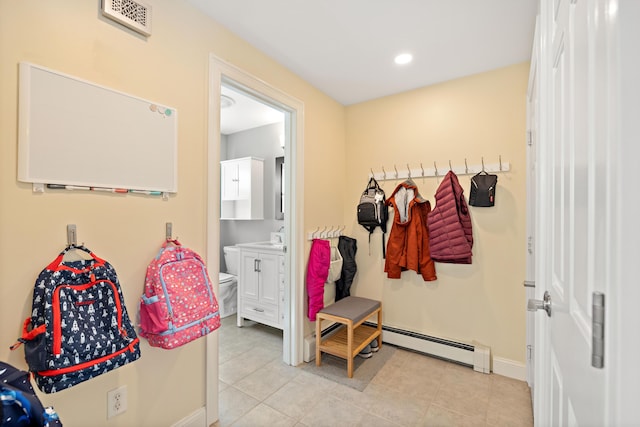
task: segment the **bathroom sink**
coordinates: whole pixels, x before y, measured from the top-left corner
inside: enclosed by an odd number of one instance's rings
[[[264,241],[260,242],[238,243],[236,246],[247,248],[260,249],[269,249],[282,251],[284,248],[284,244],[280,243],[276,243],[269,241]]]

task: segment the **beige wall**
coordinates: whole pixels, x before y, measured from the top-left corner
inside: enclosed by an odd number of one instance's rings
[[[523,363],[525,359],[525,320],[523,279],[525,272],[525,99],[529,65],[525,63],[347,107],[347,157],[349,166],[347,171],[345,217],[352,235],[358,239],[357,274],[352,294],[383,300],[384,324],[433,336],[468,342],[475,340],[491,347],[493,355]],[[379,230],[372,236],[369,255],[367,232],[355,221],[355,204],[366,183],[371,169],[376,172],[405,169],[408,163],[411,168],[432,167],[434,160],[440,171],[447,172],[449,159],[454,166],[464,166],[465,157],[468,164],[495,163],[501,154],[503,161],[511,163],[511,172],[499,174],[495,208],[471,208],[474,238],[473,265],[436,264],[438,281],[425,282],[412,271],[403,272],[401,279],[390,280],[383,274],[384,264],[381,253]],[[435,178],[414,179],[422,195],[434,204],[434,194],[440,181]],[[387,180],[381,183],[388,197],[400,181]],[[468,198],[471,177],[460,175],[459,179]]]
[[[342,198],[334,199],[336,210],[326,215],[322,214],[323,198],[335,196],[335,190],[344,179],[344,108],[183,2],[171,0],[152,0],[153,35],[146,39],[100,17],[98,1],[72,0],[57,2],[0,0],[0,325],[0,359],[25,369],[23,351],[8,352],[8,347],[20,334],[22,320],[29,315],[33,283],[39,272],[66,244],[66,224],[73,223],[78,226],[78,240],[112,263],[117,270],[130,314],[135,318],[137,301],[142,291],[146,266],[164,239],[164,223],[170,221],[181,241],[204,255],[206,246],[206,153],[209,53],[215,54],[305,103],[305,192],[324,196],[319,199],[307,198],[305,221],[312,223],[341,223],[343,210]],[[158,198],[63,192],[33,195],[30,185],[16,181],[17,137],[17,66],[19,61],[28,61],[137,96],[177,108],[179,116],[179,192],[167,202]],[[184,347],[169,351],[152,349],[144,342],[140,360],[71,389],[42,397],[44,402],[56,406],[66,426],[169,426],[205,404],[205,340],[199,340]],[[128,386],[128,412],[106,421],[106,392],[121,385]],[[210,266],[211,277],[218,275],[216,266]],[[78,158],[78,162],[98,160]]]

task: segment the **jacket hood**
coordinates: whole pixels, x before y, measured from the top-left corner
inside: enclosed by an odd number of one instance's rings
[[[398,217],[394,222],[405,223],[411,220],[410,216],[411,206],[415,203],[424,203],[428,201],[419,194],[417,186],[412,180],[409,179],[397,185],[390,197],[386,202],[387,206],[393,204],[396,208]]]

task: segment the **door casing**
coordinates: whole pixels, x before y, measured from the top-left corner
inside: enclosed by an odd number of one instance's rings
[[[221,87],[223,83],[250,94],[267,104],[285,112],[285,157],[289,160],[285,162],[285,176],[292,178],[286,180],[285,221],[285,311],[285,323],[283,331],[283,362],[296,367],[303,359],[303,337],[304,291],[302,287],[293,285],[304,283],[303,234],[304,180],[303,166],[304,129],[304,106],[303,102],[212,54],[209,59],[209,86],[207,164],[207,202],[206,227],[207,263],[212,274],[216,278],[219,271],[220,241],[219,237],[220,201],[219,165],[220,159],[220,103]],[[211,425],[219,419],[218,398],[218,333],[207,335],[206,346],[206,411],[207,425]],[[216,293],[219,285],[215,280]]]

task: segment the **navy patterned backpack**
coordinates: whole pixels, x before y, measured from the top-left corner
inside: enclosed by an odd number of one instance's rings
[[[62,422],[53,407],[44,407],[42,403],[34,391],[29,378],[29,373],[18,369],[7,363],[0,361],[0,427],[62,427]]]
[[[51,393],[65,389],[134,361],[140,357],[139,340],[128,316],[120,286],[115,270],[110,264],[82,246],[69,246],[50,264],[40,274],[35,283],[31,316],[25,320],[22,336],[12,348],[17,348],[21,343],[25,343],[25,357],[37,385],[42,392]],[[64,256],[69,250],[82,250],[91,256],[89,260],[65,261]]]

